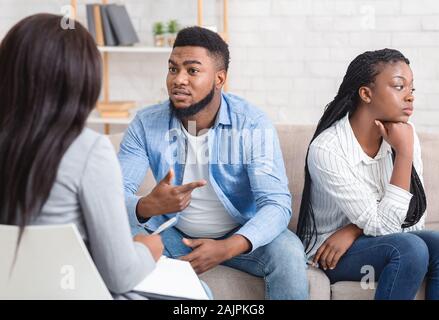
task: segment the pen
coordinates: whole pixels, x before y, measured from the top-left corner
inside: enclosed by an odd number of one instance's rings
[[[173,217],[161,225],[152,233],[153,235],[158,234],[162,232],[170,227],[171,227],[175,225],[177,221],[177,217]]]

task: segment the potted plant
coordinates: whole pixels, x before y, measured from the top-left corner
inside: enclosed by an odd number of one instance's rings
[[[154,46],[163,47],[165,44],[165,31],[164,24],[161,22],[157,22],[153,24]]]
[[[178,33],[179,29],[179,24],[177,20],[173,19],[174,20],[170,20],[167,24],[167,29],[168,35],[167,39],[168,41],[168,45],[172,47],[175,41],[177,33]]]

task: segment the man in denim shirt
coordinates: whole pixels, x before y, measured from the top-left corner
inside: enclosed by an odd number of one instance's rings
[[[138,113],[124,136],[118,157],[120,161],[124,178],[126,201],[133,235],[146,230],[151,232],[168,219],[177,215],[177,224],[162,233],[166,256],[188,260],[198,274],[221,264],[265,278],[265,294],[267,299],[308,299],[308,283],[306,273],[306,263],[302,243],[295,234],[287,229],[291,216],[291,197],[276,130],[264,114],[239,97],[221,92],[226,79],[229,61],[228,45],[217,34],[201,27],[190,27],[179,32],[170,57],[167,81],[169,101],[144,109]],[[159,182],[150,194],[140,198],[136,193],[149,167]]]

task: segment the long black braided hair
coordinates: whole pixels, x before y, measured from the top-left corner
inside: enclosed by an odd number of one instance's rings
[[[358,92],[359,88],[370,84],[380,71],[380,65],[389,63],[400,62],[411,63],[403,54],[396,50],[387,48],[381,50],[364,52],[355,58],[349,65],[346,73],[335,97],[326,107],[323,115],[319,121],[315,132],[310,143],[325,130],[344,117],[349,113],[353,113],[356,109],[360,98]],[[297,234],[305,244],[305,248],[307,252],[311,251],[316,243],[317,237],[317,230],[311,200],[311,179],[307,163],[309,148],[308,146],[305,162],[305,179],[297,229]],[[417,223],[425,212],[427,204],[424,189],[415,168],[412,166],[410,191],[413,194],[405,220],[401,228],[407,228]]]

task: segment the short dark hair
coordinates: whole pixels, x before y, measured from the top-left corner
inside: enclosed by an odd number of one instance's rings
[[[223,40],[219,34],[208,29],[196,26],[192,26],[183,29],[178,33],[175,41],[173,47],[192,46],[202,47],[208,50],[214,57],[219,59],[221,63],[220,67],[225,69],[227,71],[228,69],[230,57],[229,51],[227,43]]]

